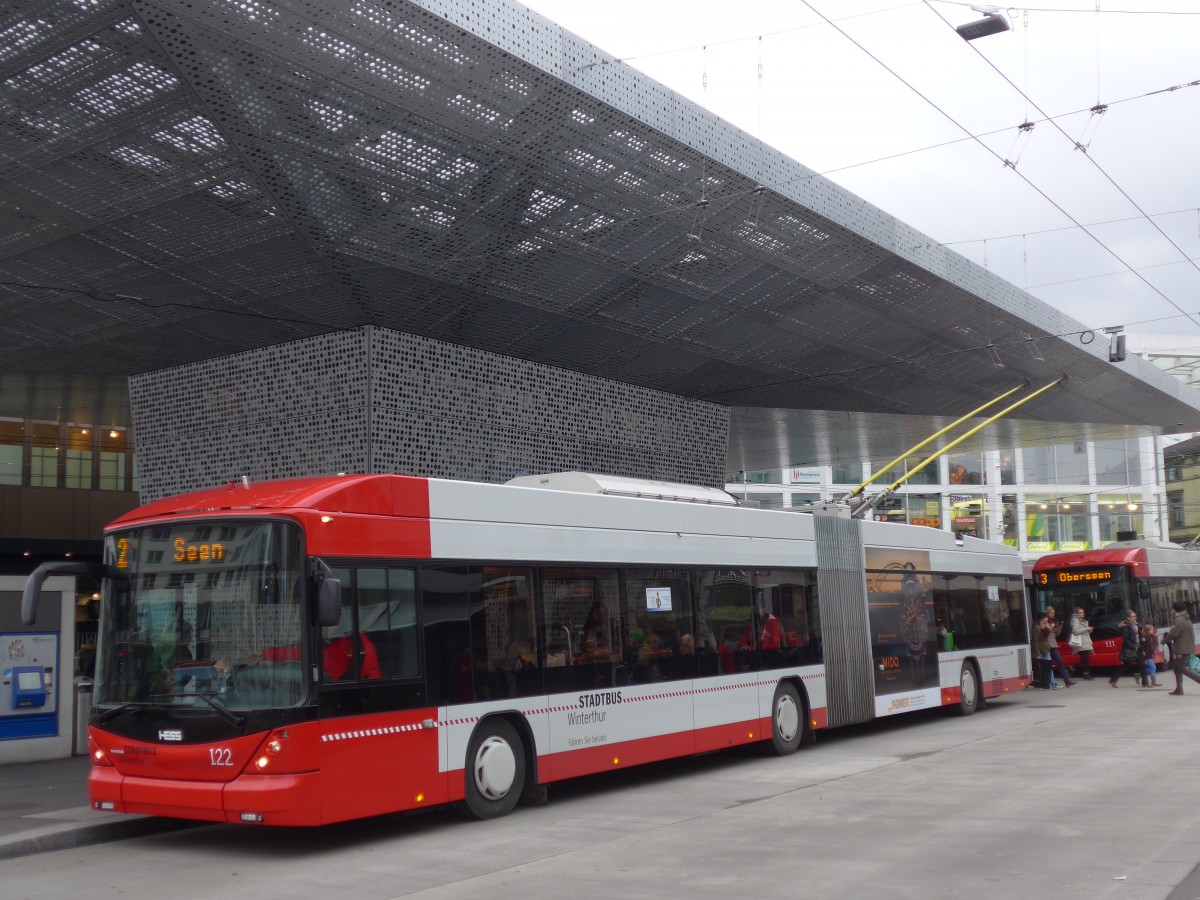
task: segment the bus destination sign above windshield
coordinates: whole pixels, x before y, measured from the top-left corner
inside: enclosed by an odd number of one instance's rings
[[[1038,572],[1037,581],[1039,585],[1057,585],[1081,583],[1110,581],[1113,576],[1112,569],[1083,569],[1068,569]]]
[[[171,560],[176,564],[212,563],[222,561],[225,556],[225,546],[220,542],[202,543],[187,542],[182,538],[175,538],[172,542]],[[121,537],[116,540],[117,557],[116,568],[120,570],[127,569],[130,563],[128,538]]]

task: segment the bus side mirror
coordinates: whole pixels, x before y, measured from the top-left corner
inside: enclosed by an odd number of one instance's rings
[[[335,626],[339,623],[342,614],[341,593],[341,585],[340,580],[330,577],[326,577],[319,580],[317,603],[317,613],[318,625],[324,627]]]
[[[76,561],[53,561],[40,564],[29,577],[23,589],[21,608],[22,623],[28,626],[36,623],[38,600],[46,578],[54,574],[87,575],[91,568],[88,563]]]
[[[1148,585],[1145,581],[1137,581],[1137,592],[1140,599],[1146,600],[1150,599],[1150,593]]]

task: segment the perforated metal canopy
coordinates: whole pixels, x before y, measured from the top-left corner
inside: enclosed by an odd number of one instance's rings
[[[919,429],[939,416],[961,414],[1028,377],[1037,386],[1066,372],[1071,381],[1022,410],[1030,438],[1053,435],[1063,423],[1108,423],[1150,431],[1200,428],[1200,395],[1137,358],[1110,364],[1106,339],[979,268],[525,8],[499,0],[41,0],[0,4],[0,221],[0,402],[30,404],[29,380],[129,375],[368,323],[737,407],[732,444],[753,443],[742,457],[806,459],[778,445],[790,410],[891,414]]]

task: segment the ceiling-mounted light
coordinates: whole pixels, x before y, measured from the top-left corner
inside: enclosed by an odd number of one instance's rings
[[[1009,22],[1000,12],[999,7],[981,6],[971,6],[972,10],[983,14],[984,18],[955,27],[956,32],[965,40],[969,41],[1010,30]]]

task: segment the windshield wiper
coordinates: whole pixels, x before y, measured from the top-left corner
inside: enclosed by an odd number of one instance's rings
[[[96,719],[96,724],[101,724],[128,710],[141,707],[145,704],[137,702],[128,702],[113,708],[97,712]]]
[[[197,692],[191,696],[198,696],[207,703],[225,720],[237,728],[242,728],[245,722],[245,716],[236,716],[212,699],[213,693],[205,693]]]
[[[152,695],[150,699],[162,699],[175,700],[181,698],[191,698],[196,697],[202,699],[217,712],[219,716],[230,724],[240,729],[244,724],[245,718],[231,713],[212,699],[216,694],[199,692],[174,692],[176,693]]]

